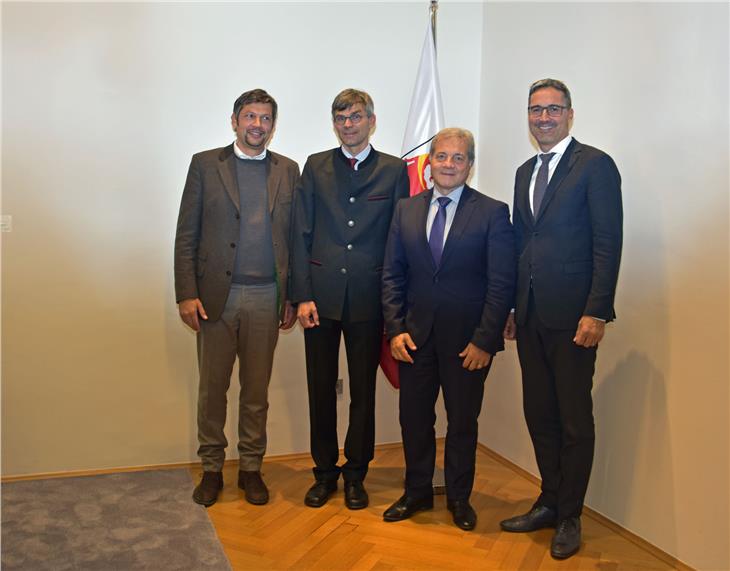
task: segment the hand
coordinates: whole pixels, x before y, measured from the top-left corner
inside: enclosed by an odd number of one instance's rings
[[[297,315],[290,301],[286,300],[284,306],[283,314],[281,319],[279,328],[282,330],[287,330],[291,328],[295,323],[297,319]]]
[[[516,340],[516,323],[513,311],[508,316],[504,327],[503,334],[504,339],[509,340]]]
[[[602,321],[585,315],[580,318],[576,334],[573,340],[577,345],[588,348],[597,346],[602,339],[605,332],[605,322]]]
[[[298,303],[297,314],[297,318],[304,329],[308,329],[320,325],[317,309],[315,303],[312,301]]]
[[[179,314],[184,323],[196,332],[200,331],[199,317],[207,321],[208,317],[202,303],[199,298],[191,298],[179,301]]]
[[[459,357],[464,357],[463,367],[471,371],[485,368],[491,361],[492,355],[474,345],[470,342],[463,351],[459,353]]]
[[[391,354],[396,360],[413,364],[413,360],[411,356],[408,352],[409,349],[414,352],[417,348],[411,337],[408,333],[403,333],[391,338],[390,343]]]

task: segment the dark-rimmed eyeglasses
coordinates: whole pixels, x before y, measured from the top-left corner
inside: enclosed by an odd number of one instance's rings
[[[363,114],[357,112],[350,115],[343,115],[339,114],[334,116],[334,122],[339,125],[344,125],[349,118],[351,123],[355,125],[361,122],[363,118]]]
[[[567,106],[565,106],[554,104],[546,106],[534,105],[528,107],[528,112],[530,116],[535,117],[539,117],[543,115],[543,111],[547,111],[548,117],[560,117],[565,109],[567,109]]]

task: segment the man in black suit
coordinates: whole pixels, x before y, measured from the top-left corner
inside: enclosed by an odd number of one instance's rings
[[[474,139],[469,131],[453,128],[440,131],[431,142],[430,158],[434,189],[400,202],[397,206],[388,238],[383,275],[383,310],[392,356],[399,361],[400,387],[400,417],[406,465],[405,494],[384,512],[384,521],[400,521],[433,506],[432,481],[435,459],[434,405],[442,388],[448,421],[445,455],[447,505],[457,526],[465,530],[474,529],[477,517],[469,501],[474,479],[477,432],[485,380],[494,355],[504,348],[502,331],[513,302],[515,273],[514,238],[507,205],[479,193],[465,184],[474,160]]]
[[[305,504],[312,507],[323,506],[335,489],[341,472],[345,481],[345,503],[350,510],[368,506],[368,497],[363,484],[374,450],[375,381],[381,348],[383,330],[380,298],[383,256],[387,234],[395,203],[410,193],[405,161],[377,151],[368,142],[376,121],[372,100],[367,93],[348,88],[336,96],[331,109],[334,127],[342,146],[309,156],[304,167],[301,182],[296,191],[292,243],[292,301],[298,304],[297,316],[304,329],[310,418],[310,438],[315,480],[305,497]],[[344,335],[348,363],[350,398],[349,423],[345,444],[345,465],[338,467],[337,408],[336,386],[341,335]]]
[[[522,372],[524,412],[542,479],[541,494],[529,512],[500,522],[504,531],[525,532],[547,527],[557,527],[551,546],[551,556],[563,560],[579,550],[581,539],[580,516],[591,470],[595,438],[591,392],[597,346],[604,334],[605,323],[615,318],[613,305],[622,245],[622,208],[620,175],[613,160],[604,152],[578,142],[569,135],[573,112],[569,90],[561,81],[547,79],[534,82],[529,91],[528,117],[530,130],[542,153],[526,162],[517,170],[513,213],[519,259],[516,308],[505,329],[505,338],[516,339]]]

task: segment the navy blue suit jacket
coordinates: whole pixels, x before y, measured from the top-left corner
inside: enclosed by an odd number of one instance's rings
[[[518,168],[516,175],[513,217],[519,260],[516,305],[516,322],[521,325],[526,321],[531,281],[537,315],[545,326],[555,329],[575,329],[582,314],[610,321],[615,317],[614,299],[622,246],[622,216],[621,179],[614,161],[604,152],[572,139],[550,180],[536,220],[532,213],[529,200],[529,187],[536,160],[531,158]]]
[[[446,241],[440,265],[436,266],[431,255],[426,234],[426,222],[432,192],[426,192],[398,202],[389,233],[384,261],[382,297],[386,333],[389,339],[401,333],[408,332],[416,345],[421,346],[432,333],[440,347],[458,355],[470,342],[493,355],[504,348],[502,333],[507,316],[513,304],[515,281],[515,253],[513,229],[510,223],[508,206],[465,186]]]

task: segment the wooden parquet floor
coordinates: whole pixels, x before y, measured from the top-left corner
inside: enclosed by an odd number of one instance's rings
[[[436,496],[434,510],[423,512],[404,522],[387,523],[382,520],[382,512],[401,495],[404,464],[401,446],[378,447],[366,481],[371,506],[363,510],[352,511],[345,508],[342,486],[321,509],[305,507],[303,497],[312,482],[311,460],[307,458],[265,460],[263,474],[271,494],[271,501],[265,506],[252,506],[243,499],[243,492],[237,488],[237,464],[227,464],[224,470],[225,487],[218,501],[208,512],[234,571],[276,569],[321,570],[337,569],[365,571],[428,569],[433,570],[538,570],[563,569],[612,571],[675,569],[652,554],[584,514],[583,519],[583,543],[580,553],[565,561],[555,561],[548,555],[553,530],[543,530],[527,534],[511,534],[500,531],[499,520],[528,510],[539,490],[534,483],[481,450],[477,452],[476,480],[471,500],[479,518],[476,531],[464,532],[454,526],[445,505],[445,496]],[[192,469],[194,481],[199,481],[200,469]]]

